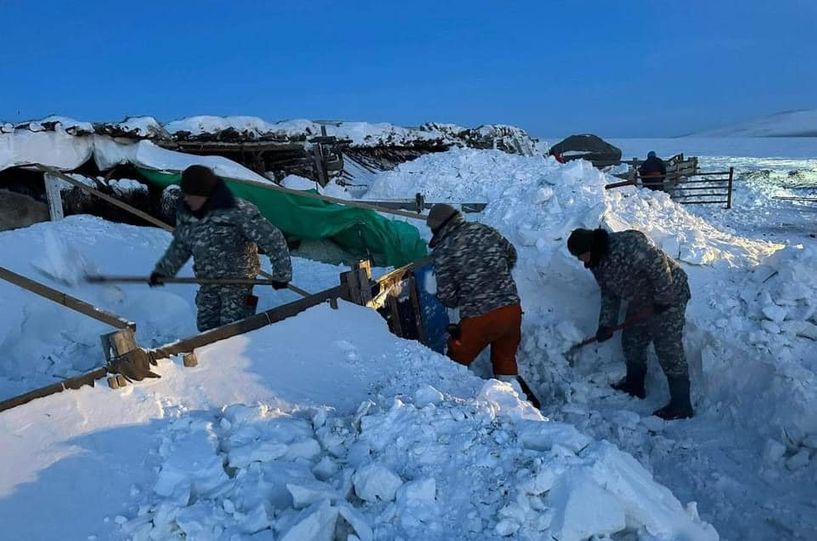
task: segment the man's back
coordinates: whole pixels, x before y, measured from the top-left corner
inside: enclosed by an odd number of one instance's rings
[[[516,252],[512,244],[494,229],[486,225],[474,222],[467,222],[460,218],[446,225],[433,251],[434,267],[438,282],[437,296],[446,306],[460,306],[462,318],[482,315],[494,309],[519,303],[516,285],[510,272],[516,261]]]

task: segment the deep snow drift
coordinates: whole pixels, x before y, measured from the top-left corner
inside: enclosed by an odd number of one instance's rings
[[[371,198],[404,196],[419,191],[431,199],[491,202],[479,219],[499,228],[521,251],[517,272],[525,313],[522,365],[559,413],[547,414],[574,422],[589,432],[616,442],[662,474],[658,479],[683,489],[690,498],[708,502],[702,516],[712,519],[729,538],[762,539],[792,531],[801,534],[816,527],[809,511],[817,491],[797,485],[817,475],[814,444],[817,431],[817,368],[814,363],[814,311],[817,301],[813,272],[814,244],[790,245],[743,237],[713,225],[672,202],[667,195],[630,188],[604,192],[601,185],[611,180],[581,161],[562,166],[550,161],[485,152],[453,151],[445,155],[427,156],[378,177],[369,192]],[[618,344],[587,348],[575,368],[569,368],[562,355],[569,345],[594,331],[598,307],[598,292],[591,276],[565,251],[565,237],[575,226],[594,227],[601,224],[616,230],[636,227],[651,236],[659,246],[682,261],[691,279],[693,298],[687,313],[686,344],[699,418],[667,426],[646,415],[666,399],[665,381],[654,364],[646,405],[614,395],[606,386],[623,372]],[[735,464],[718,455],[739,453],[738,469],[748,480],[711,485],[711,475],[727,476]],[[687,437],[720,439],[710,450],[695,447],[689,454]],[[782,513],[770,500],[786,499]],[[693,462],[681,469],[676,461]]]

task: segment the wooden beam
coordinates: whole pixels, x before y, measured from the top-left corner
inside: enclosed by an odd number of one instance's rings
[[[57,383],[45,386],[15,397],[0,402],[0,412],[25,404],[34,400],[40,398],[61,392],[67,389],[77,389],[86,385],[94,386],[96,380],[103,378],[107,375],[107,369],[103,367]]]
[[[241,334],[252,331],[296,315],[310,308],[334,298],[341,298],[348,301],[348,290],[343,286],[337,286],[299,300],[266,311],[233,323],[216,328],[197,335],[182,339],[151,350],[151,353],[156,353],[158,358],[165,358],[177,354],[190,352],[197,348]]]
[[[395,209],[412,210],[420,214],[416,200],[408,200],[402,201],[398,200],[386,201],[380,200],[376,201],[372,200],[366,200],[370,203],[382,208]],[[471,203],[446,203],[455,206],[459,206],[464,213],[475,213],[483,211],[487,207],[488,203],[480,202],[475,202]],[[438,203],[429,202],[423,202],[422,209],[429,209]]]
[[[106,311],[40,283],[25,277],[3,267],[0,267],[0,278],[38,295],[62,305],[82,314],[119,329],[135,328],[135,323],[126,320],[115,314]]]

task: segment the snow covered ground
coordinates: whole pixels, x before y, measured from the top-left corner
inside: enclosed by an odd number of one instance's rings
[[[463,149],[427,156],[371,178],[369,199],[408,197],[422,191],[428,200],[489,201],[484,213],[469,216],[497,227],[519,248],[518,281],[525,311],[520,366],[544,404],[541,414],[518,400],[512,387],[481,378],[421,346],[392,337],[376,313],[344,304],[337,313],[324,305],[277,325],[200,349],[200,366],[186,370],[177,359],[160,363],[162,378],[114,392],[103,386],[62,393],[0,414],[0,524],[12,538],[141,539],[585,539],[589,537],[623,539],[812,539],[817,531],[817,371],[814,354],[817,250],[809,236],[792,243],[782,236],[765,237],[761,218],[729,229],[711,213],[677,206],[665,195],[628,188],[605,193],[608,178],[587,164]],[[695,419],[666,423],[649,415],[668,398],[665,383],[653,359],[645,402],[619,396],[607,386],[624,371],[617,340],[585,350],[571,367],[563,355],[568,346],[594,331],[599,296],[591,275],[564,249],[570,229],[603,224],[614,229],[637,227],[682,261],[693,285],[685,347],[691,364]],[[39,266],[58,275],[73,250],[105,273],[145,273],[169,240],[166,233],[76,216],[62,222],[1,234],[0,264],[29,275]],[[13,352],[2,384],[23,387],[96,362],[98,335],[107,329],[0,284],[3,307],[0,349]],[[148,345],[193,331],[192,288],[95,287],[77,283],[67,291],[138,321],[140,342]],[[297,260],[294,282],[314,291],[336,284],[339,268]],[[263,292],[262,307],[286,301],[283,293]],[[484,361],[472,371],[487,376]]]
[[[103,385],[51,396],[0,414],[0,519],[4,534],[16,539],[485,539],[507,537],[534,539],[548,534],[575,540],[627,530],[644,539],[717,539],[714,529],[697,518],[695,504],[684,506],[632,458],[607,442],[595,441],[567,424],[548,421],[505,384],[483,380],[419,344],[394,338],[376,312],[342,303],[337,312],[324,305],[276,325],[200,349],[198,368],[185,369],[177,359],[159,363],[161,378],[114,392]],[[2,234],[11,254],[3,264],[30,275],[38,266],[70,283],[77,273],[58,264],[84,259],[83,269],[143,273],[169,240],[167,234],[153,229],[105,223],[95,218],[72,217],[60,222]],[[6,379],[17,376],[24,387],[71,368],[89,368],[101,360],[95,341],[104,328],[45,301],[22,295],[8,284],[0,286],[5,312],[3,347],[17,360],[7,366]],[[148,344],[191,333],[194,319],[191,288],[102,287],[78,283],[67,290],[139,322],[139,341]],[[296,260],[295,276],[301,286],[317,289],[335,284],[338,268]],[[262,304],[285,301],[269,291],[261,292]],[[44,250],[43,261],[32,255]]]

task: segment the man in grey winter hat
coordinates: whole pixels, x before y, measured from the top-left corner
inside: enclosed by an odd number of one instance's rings
[[[491,360],[495,377],[502,381],[518,384],[531,403],[539,409],[540,404],[526,383],[518,373],[516,353],[521,340],[521,327],[522,311],[516,285],[511,274],[518,255],[512,244],[493,228],[476,222],[467,222],[459,211],[446,204],[436,204],[431,208],[426,222],[434,235],[429,244],[432,251],[432,260],[437,282],[437,298],[447,307],[460,309],[461,319],[449,339],[447,354],[453,360],[468,367],[487,346],[491,347]]]

